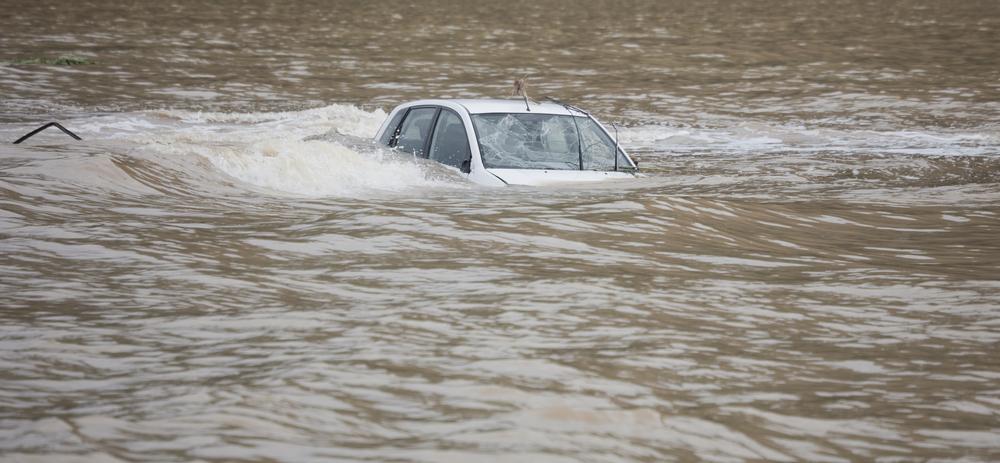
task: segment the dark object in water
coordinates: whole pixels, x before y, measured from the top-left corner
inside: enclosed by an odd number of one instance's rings
[[[17,140],[12,144],[18,144],[40,132],[49,127],[54,126],[58,128],[68,135],[72,137],[77,140],[82,140],[80,137],[57,122],[50,122],[28,133]]]

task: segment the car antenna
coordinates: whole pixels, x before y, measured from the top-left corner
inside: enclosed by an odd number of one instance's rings
[[[531,112],[529,104],[529,98],[527,94],[526,88],[527,84],[527,75],[522,77],[514,80],[512,92],[512,96],[519,96],[523,97],[526,107],[526,111]]]

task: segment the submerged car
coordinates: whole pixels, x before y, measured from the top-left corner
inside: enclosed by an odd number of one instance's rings
[[[487,185],[540,185],[554,183],[630,178],[636,175],[637,165],[602,125],[590,114],[574,106],[558,102],[537,103],[524,100],[443,99],[408,102],[394,108],[376,135],[377,143],[457,168],[474,182]]]

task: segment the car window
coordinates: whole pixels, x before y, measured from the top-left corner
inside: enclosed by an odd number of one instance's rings
[[[390,122],[387,126],[385,131],[379,140],[379,143],[386,145],[390,145],[393,139],[396,134],[396,130],[399,126],[399,123],[406,111],[398,111],[397,113]]]
[[[606,171],[633,167],[621,149],[616,150],[614,140],[606,134],[599,124],[588,117],[564,115],[513,113],[483,113],[470,116],[476,128],[483,165],[487,168],[566,170],[587,170]],[[617,150],[618,160],[617,167],[614,158]]]
[[[455,113],[449,110],[442,110],[437,123],[432,139],[432,144],[430,150],[430,159],[458,168],[464,172],[469,172],[469,164],[471,160],[471,151],[469,146],[467,132],[460,117]]]
[[[427,157],[423,151],[428,135],[429,137],[431,126],[438,108],[418,108],[410,110],[403,122],[400,132],[400,135],[396,146],[408,153],[412,153],[421,157]]]
[[[579,118],[580,137],[582,144],[581,152],[584,170],[613,170],[615,166],[615,154],[618,154],[618,168],[632,166],[620,149],[616,150],[615,141],[611,138],[591,119]]]
[[[538,169],[557,170],[580,170],[579,141],[573,116],[542,114],[494,113],[472,115],[472,119],[477,129],[482,159],[486,168]]]

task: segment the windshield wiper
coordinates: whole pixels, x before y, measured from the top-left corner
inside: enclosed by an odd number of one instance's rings
[[[599,127],[601,127],[600,122],[593,117],[592,114],[574,105],[569,104],[549,96],[548,95],[545,99],[562,106],[571,112],[574,111],[584,114],[589,119],[595,123]],[[615,171],[621,171],[633,173],[638,172],[638,165],[632,166],[620,166],[618,162],[619,148],[617,133],[617,127],[615,127],[616,133],[613,157],[615,166]],[[581,171],[582,169],[582,149],[580,153]],[[579,128],[577,125],[577,130],[578,140],[580,136]],[[578,148],[581,142],[578,141]]]

